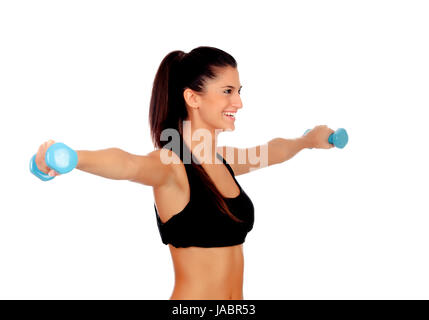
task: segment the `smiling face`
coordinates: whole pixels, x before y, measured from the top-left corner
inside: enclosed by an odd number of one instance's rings
[[[216,78],[207,80],[203,92],[196,92],[188,88],[184,92],[184,96],[188,110],[188,120],[191,120],[193,127],[204,128],[211,130],[218,129],[225,131],[231,131],[235,129],[235,117],[238,110],[242,108],[242,103],[240,95],[241,87],[238,70],[232,67],[214,68],[216,74]]]

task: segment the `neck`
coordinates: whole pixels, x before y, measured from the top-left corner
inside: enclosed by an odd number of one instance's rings
[[[194,122],[192,122],[193,126],[191,124],[191,121],[185,121],[183,128],[183,138],[184,142],[197,160],[202,164],[210,164],[219,163],[219,159],[216,157],[217,143],[217,138],[221,130],[199,126],[196,126]]]

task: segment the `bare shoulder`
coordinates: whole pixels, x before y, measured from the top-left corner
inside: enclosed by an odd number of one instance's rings
[[[157,149],[143,156],[134,156],[134,162],[136,169],[136,173],[133,181],[146,185],[149,185],[155,187],[159,187],[165,185],[176,184],[177,172],[181,162],[179,157],[175,153],[170,150],[164,149]]]
[[[157,149],[147,154],[147,156],[151,158],[159,163],[159,165],[164,165],[168,167],[169,169],[174,170],[174,169],[182,164],[181,160],[177,155],[176,153],[171,150],[163,148],[159,149]]]

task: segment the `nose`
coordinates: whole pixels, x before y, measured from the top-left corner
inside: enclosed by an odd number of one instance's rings
[[[233,101],[233,107],[239,109],[243,107],[243,103],[242,102],[241,97],[238,93]]]

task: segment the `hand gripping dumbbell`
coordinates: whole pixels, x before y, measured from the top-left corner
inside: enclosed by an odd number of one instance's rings
[[[336,147],[341,149],[345,147],[348,142],[348,135],[345,129],[343,128],[339,128],[333,133],[329,136],[328,141],[329,143],[334,145]],[[305,135],[312,129],[307,129],[304,134]]]
[[[72,149],[63,143],[59,142],[51,145],[47,150],[45,156],[45,161],[48,167],[52,169],[61,174],[67,173],[71,171],[76,167],[78,160],[77,153]],[[30,159],[30,170],[32,174],[39,178],[43,181],[47,181],[51,180],[56,177],[52,176],[52,177],[38,169],[35,162],[36,154]]]

